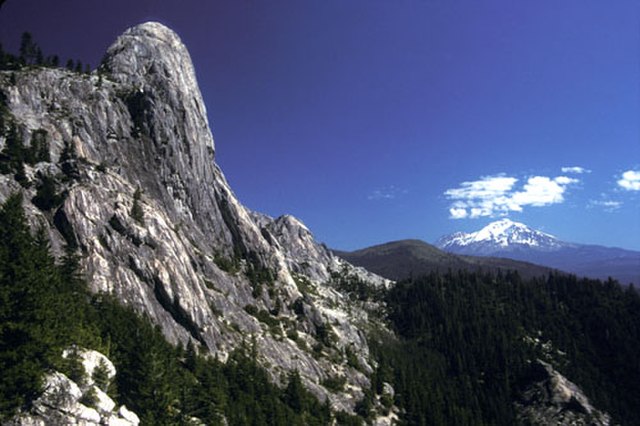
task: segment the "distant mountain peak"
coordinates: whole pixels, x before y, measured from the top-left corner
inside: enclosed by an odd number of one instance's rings
[[[469,233],[459,232],[446,236],[437,241],[436,245],[440,248],[449,251],[453,251],[457,252],[459,248],[474,246],[480,248],[487,253],[506,250],[525,248],[545,251],[550,250],[554,250],[561,247],[565,244],[552,235],[533,229],[524,224],[505,218],[491,223],[476,232]]]
[[[440,238],[434,245],[447,252],[460,255],[507,258],[546,266],[588,277],[604,279],[613,277],[624,283],[640,283],[640,253],[635,251],[591,245],[577,244],[563,241],[552,235],[531,228],[524,224],[505,218],[491,223],[474,233],[457,232]]]

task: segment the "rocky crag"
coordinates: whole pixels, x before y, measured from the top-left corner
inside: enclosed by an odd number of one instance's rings
[[[561,374],[550,364],[541,360],[536,360],[531,380],[522,391],[521,399],[515,403],[518,416],[518,420],[521,424],[544,425],[582,425],[607,426],[612,423],[609,415],[600,411],[593,407],[580,388]]]
[[[16,191],[23,191],[25,209],[33,226],[46,225],[54,251],[60,254],[64,245],[75,247],[82,253],[81,268],[93,292],[113,293],[125,304],[150,317],[173,343],[193,341],[222,360],[245,340],[255,340],[259,361],[268,368],[276,382],[286,371],[299,370],[306,386],[322,400],[328,397],[334,409],[351,411],[368,386],[372,367],[365,333],[368,327],[382,327],[365,307],[352,303],[340,289],[341,279],[357,277],[375,287],[388,286],[390,282],[344,262],[318,243],[302,223],[289,215],[274,219],[245,209],[238,201],[215,162],[215,147],[189,53],[176,34],[159,23],[146,23],[128,30],[109,48],[99,69],[89,74],[35,67],[0,73],[1,114],[6,131],[0,137],[0,150],[17,141],[38,154],[18,172],[0,174],[0,202]],[[321,383],[339,377],[347,380],[343,392],[328,391]]]
[[[71,348],[65,351],[64,357],[68,358],[72,356],[76,356],[81,367],[79,376],[74,380],[59,372],[55,371],[45,375],[42,395],[33,401],[29,410],[19,414],[13,419],[4,425],[9,426],[42,426],[54,424],[59,425],[69,425],[76,424],[88,426],[108,425],[113,426],[138,426],[140,421],[137,415],[124,406],[117,407],[115,402],[107,395],[106,390],[115,377],[117,371],[111,361],[104,355],[96,351],[77,348]],[[95,381],[98,376],[96,372],[101,368],[103,372],[101,380]]]

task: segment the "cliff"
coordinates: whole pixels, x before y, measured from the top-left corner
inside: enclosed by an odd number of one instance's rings
[[[46,225],[55,251],[59,254],[66,243],[82,252],[81,268],[93,291],[115,294],[121,302],[150,317],[173,343],[193,341],[221,360],[244,340],[255,339],[260,362],[269,369],[276,382],[284,371],[299,370],[306,386],[321,399],[328,397],[334,408],[351,411],[368,384],[372,367],[363,325],[373,326],[366,308],[353,305],[331,282],[330,277],[357,275],[374,286],[387,286],[390,282],[353,266],[333,256],[300,221],[288,215],[275,219],[248,210],[238,201],[215,162],[215,147],[189,53],[175,33],[158,23],[146,23],[128,30],[109,48],[99,69],[87,75],[60,69],[31,68],[0,73],[3,121],[14,127],[0,138],[0,149],[18,142],[28,149],[45,145],[47,153],[24,165],[24,178],[17,179],[10,173],[0,174],[0,202],[16,191],[24,191],[25,207],[32,225]],[[320,383],[334,376],[345,376],[347,392],[329,392]],[[358,369],[347,363],[347,352],[357,355]],[[49,199],[42,192],[47,184]]]

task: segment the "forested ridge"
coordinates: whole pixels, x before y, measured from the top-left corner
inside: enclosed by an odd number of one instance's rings
[[[517,273],[493,274],[450,272],[399,282],[386,296],[390,319],[400,338],[379,338],[375,352],[388,379],[393,382],[397,393],[396,402],[405,410],[404,419],[410,424],[513,424],[517,421],[513,401],[518,401],[523,385],[530,382],[535,359],[548,361],[582,389],[596,407],[609,413],[617,424],[640,424],[640,361],[640,297],[633,287],[624,288],[613,281],[604,282],[557,274],[526,281],[521,280]]]

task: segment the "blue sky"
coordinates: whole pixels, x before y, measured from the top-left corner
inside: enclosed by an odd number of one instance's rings
[[[623,0],[453,1],[418,0],[234,1],[158,0],[91,2],[80,0],[56,1],[8,0],[0,10],[0,38],[6,50],[17,50],[20,32],[28,29],[46,52],[80,59],[95,67],[109,44],[128,27],[147,20],[159,20],[175,30],[189,48],[207,107],[216,143],[217,159],[240,200],[250,208],[275,216],[289,212],[301,218],[321,241],[339,249],[353,249],[402,238],[419,238],[430,242],[449,232],[476,230],[499,217],[508,217],[570,241],[640,249],[640,2]]]

